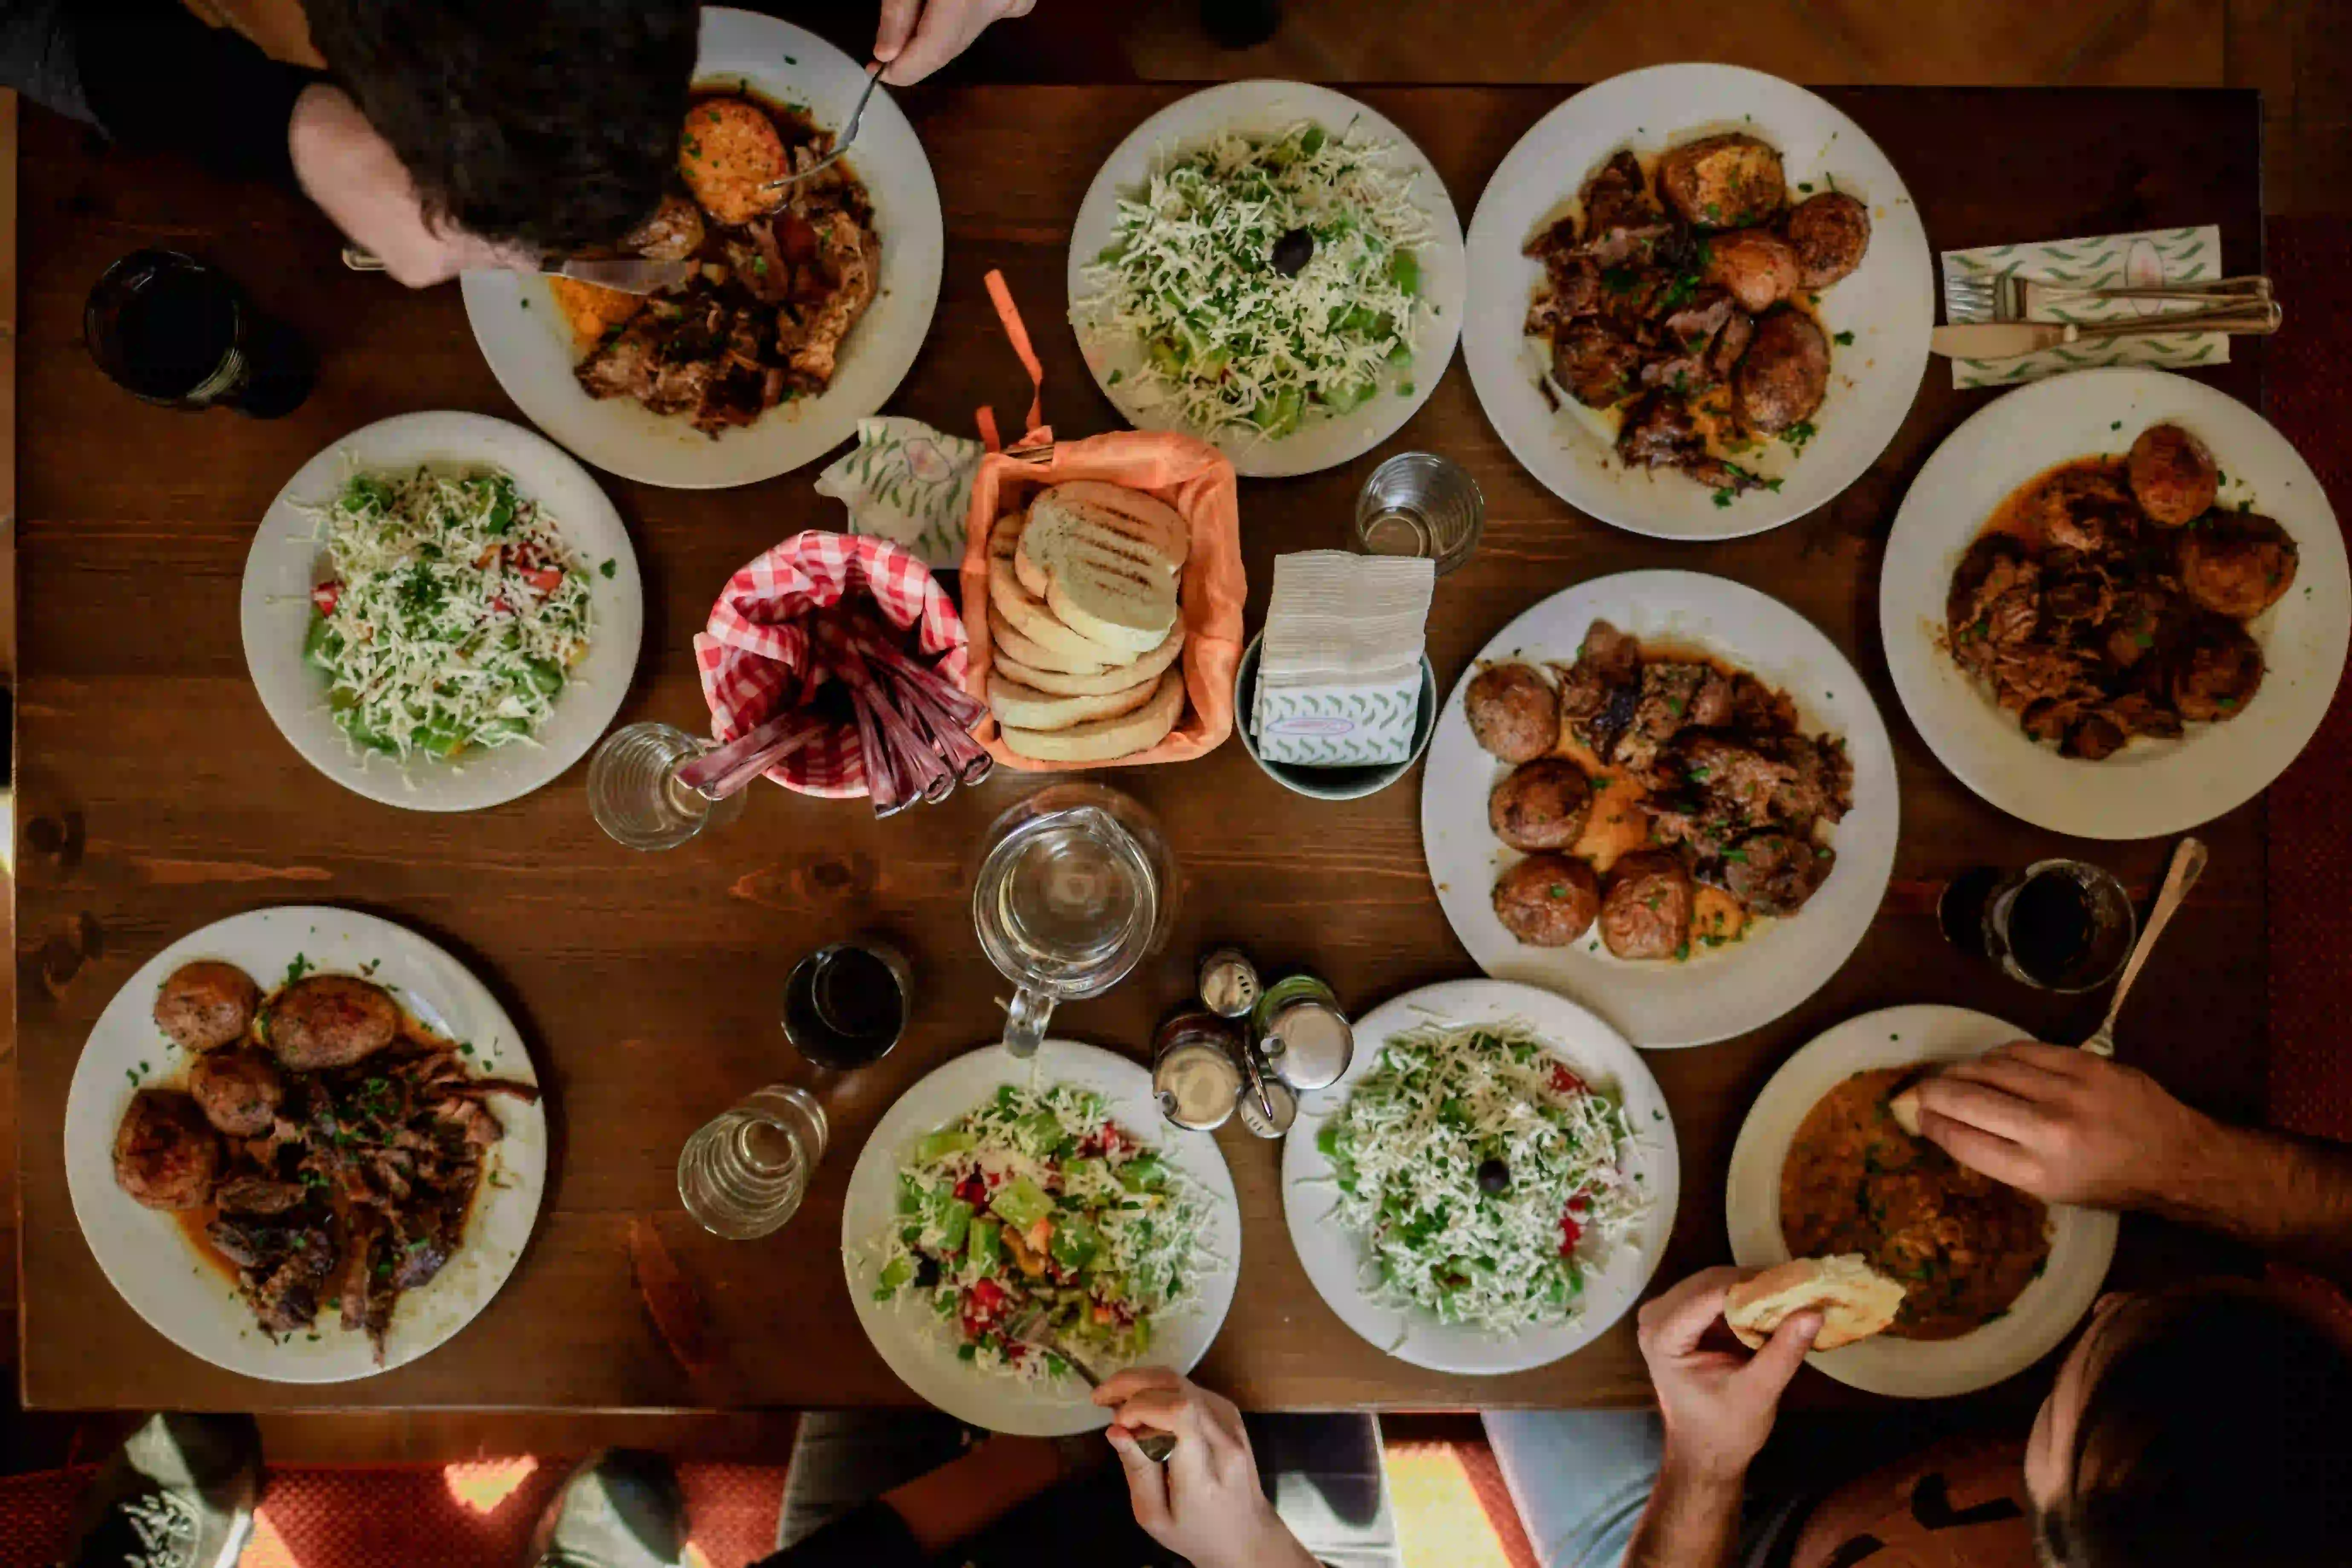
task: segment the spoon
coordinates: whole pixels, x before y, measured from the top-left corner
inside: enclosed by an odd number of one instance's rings
[[[792,185],[806,180],[837,162],[848,152],[857,134],[866,108],[877,87],[885,67],[883,61],[870,61],[866,68],[867,81],[846,123],[835,138],[833,150],[805,169],[766,182],[760,187],[762,193],[779,195]]]
[[[2081,1049],[2111,1058],[2115,1051],[2114,1030],[2127,993],[2166,925],[2196,883],[2208,864],[2208,850],[2201,839],[2186,837],[2175,849],[2166,878],[2147,920],[2115,989],[2105,1017],[2095,1033],[2082,1044]]]

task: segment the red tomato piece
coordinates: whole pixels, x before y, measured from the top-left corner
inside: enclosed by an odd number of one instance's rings
[[[551,567],[533,567],[520,570],[519,574],[526,584],[543,595],[554,593],[562,584],[563,574],[560,569]]]
[[[322,617],[330,617],[334,614],[339,603],[341,585],[340,582],[331,580],[314,586],[310,595],[314,606]]]
[[[1587,1086],[1580,1077],[1563,1066],[1554,1062],[1550,1069],[1549,1086],[1557,1092],[1567,1093],[1583,1091]]]

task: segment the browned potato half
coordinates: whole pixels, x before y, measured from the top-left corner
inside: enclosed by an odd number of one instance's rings
[[[2151,521],[2167,527],[2179,527],[2210,509],[2218,494],[2219,470],[2211,453],[2198,437],[2177,425],[2162,422],[2143,431],[2130,447],[2127,464],[2130,486],[2141,510]]]
[[[1739,132],[1708,137],[1674,148],[1664,155],[1657,167],[1657,186],[1669,203],[1694,226],[1713,229],[1744,228],[1767,222],[1785,205],[1787,192],[1780,155],[1770,144]]]
[[[1861,264],[1872,233],[1868,209],[1860,200],[1845,193],[1832,191],[1816,195],[1799,204],[1788,216],[1787,236],[1800,260],[1801,286],[1809,289],[1825,289],[1849,275]]]
[[[1766,229],[1741,229],[1712,237],[1707,242],[1704,281],[1726,289],[1743,310],[1757,315],[1790,299],[1798,289],[1801,271],[1798,253],[1788,241]]]
[[[760,187],[789,172],[788,155],[772,121],[758,106],[736,98],[712,98],[698,101],[688,113],[680,142],[679,170],[696,201],[724,226],[746,223],[774,207],[774,198]]]
[[[1737,410],[1743,427],[1762,434],[1778,434],[1811,416],[1825,399],[1829,364],[1828,340],[1810,316],[1785,308],[1762,318],[1748,349],[1735,370],[1734,387]]]

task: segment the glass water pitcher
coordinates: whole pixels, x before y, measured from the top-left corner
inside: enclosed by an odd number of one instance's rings
[[[973,890],[973,917],[982,949],[1014,986],[1003,1041],[1016,1058],[1034,1054],[1056,1003],[1095,996],[1108,991],[1165,942],[1173,926],[1179,885],[1175,867],[1156,822],[1138,802],[1119,792],[1097,784],[1071,784],[1045,788],[999,816],[985,837]]]

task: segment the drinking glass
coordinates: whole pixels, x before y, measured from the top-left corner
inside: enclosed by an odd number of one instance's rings
[[[800,960],[788,977],[782,1016],[787,1042],[814,1065],[836,1070],[854,1070],[879,1060],[899,1043],[908,1021],[912,996],[910,966],[896,947],[877,938],[863,937],[821,947]]]
[[[1446,574],[1467,561],[1476,547],[1483,527],[1483,496],[1467,472],[1445,458],[1427,453],[1404,453],[1382,462],[1367,479],[1358,498],[1352,542],[1358,553],[1430,558],[1438,575]]]
[[[811,1173],[823,1159],[827,1144],[827,1120],[822,1105],[803,1089],[783,1084],[761,1089],[697,1131],[683,1147],[677,1168],[678,1191],[685,1208],[707,1231],[729,1239],[751,1239],[770,1235],[792,1219],[803,1199]]]
[[[1139,804],[1118,792],[1089,784],[1049,787],[1003,813],[987,834],[973,890],[973,920],[983,951],[1017,989],[1009,1008],[1003,1043],[1017,1058],[1035,1053],[1055,1005],[1106,993],[1164,942],[1173,923],[1177,883],[1171,857],[1155,822]]]
[[[587,778],[590,806],[597,823],[615,841],[637,850],[661,850],[679,847],[713,826],[725,825],[741,816],[747,791],[715,801],[677,782],[677,769],[714,748],[714,742],[656,721],[627,725],[608,734],[591,756]]]
[[[2117,976],[2137,939],[2137,916],[2127,889],[2109,870],[2089,863],[2067,858],[2039,861],[1997,885],[1987,899],[1982,923],[1985,951],[2011,978],[2036,988],[2061,994],[2077,994],[2096,989]]]
[[[188,411],[225,405],[258,419],[282,416],[302,405],[315,384],[316,363],[309,345],[291,328],[256,310],[241,288],[223,271],[181,252],[152,248],[136,251],[112,264],[95,285],[85,305],[84,342],[94,362],[117,384],[145,401]]]

